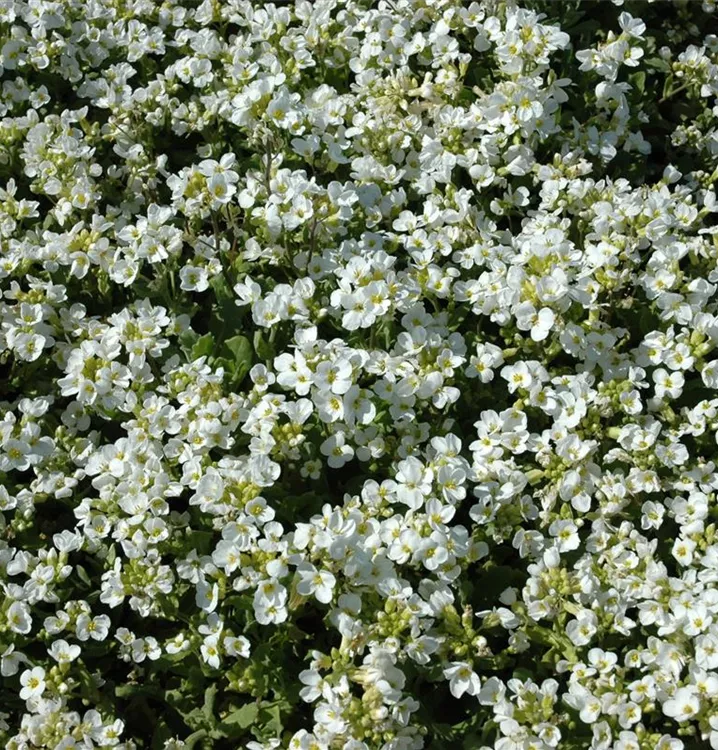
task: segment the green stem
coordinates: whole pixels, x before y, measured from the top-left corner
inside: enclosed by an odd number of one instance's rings
[[[691,85],[690,80],[682,85],[675,89],[674,89],[668,94],[660,99],[658,103],[660,104],[664,103],[678,93],[686,89]]]

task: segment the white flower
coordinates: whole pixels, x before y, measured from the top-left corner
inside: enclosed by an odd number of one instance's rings
[[[513,393],[519,388],[528,390],[533,383],[533,379],[525,362],[518,362],[517,364],[503,367],[501,371],[501,376],[507,381],[509,392]]]
[[[209,287],[209,280],[206,268],[200,266],[186,265],[180,269],[180,288],[187,291],[192,291],[201,292],[206,291]]]
[[[59,663],[68,663],[73,661],[80,655],[81,651],[80,647],[76,645],[72,645],[61,638],[60,640],[54,641],[48,650],[48,653]]]
[[[696,548],[696,543],[690,539],[675,539],[672,549],[673,556],[681,565],[686,566],[690,565],[693,559],[693,554]]]
[[[32,626],[32,620],[29,607],[25,602],[15,601],[8,608],[6,616],[8,625],[12,631],[24,635],[30,633]]]
[[[28,662],[27,658],[20,652],[15,650],[15,646],[10,644],[0,656],[0,673],[3,677],[7,677],[15,675],[18,672],[20,664],[24,662]]]
[[[165,650],[170,654],[176,654],[187,650],[192,646],[184,633],[180,632],[165,644]]]
[[[547,337],[552,328],[555,321],[555,314],[550,308],[544,307],[537,311],[533,305],[529,303],[523,303],[516,308],[515,312],[517,320],[517,327],[521,330],[530,330],[531,339],[535,341],[542,341]]]
[[[299,577],[297,584],[297,592],[304,596],[315,596],[318,601],[325,604],[329,603],[332,599],[333,595],[333,590],[336,584],[336,579],[333,574],[325,570],[318,570],[312,566],[298,569]]]
[[[198,608],[209,613],[214,611],[217,606],[219,598],[219,589],[216,583],[211,584],[201,578],[197,583],[195,601]]]
[[[352,459],[354,455],[354,449],[345,442],[345,436],[344,432],[337,432],[322,442],[320,446],[320,452],[324,455],[328,457],[327,462],[330,467],[335,469],[340,468]]]
[[[677,721],[687,721],[693,719],[700,709],[700,701],[697,693],[694,687],[690,686],[685,686],[677,689],[670,699],[666,700],[662,705],[663,713],[667,716]]]
[[[597,631],[597,616],[592,612],[584,610],[574,619],[569,621],[566,627],[566,633],[574,645],[581,646],[588,644]]]
[[[0,569],[2,580],[0,669],[12,711],[0,714],[0,734],[10,747],[134,746],[147,740],[142,721],[121,721],[128,702],[108,688],[127,679],[180,690],[188,722],[213,702],[191,671],[229,677],[230,688],[255,694],[281,678],[283,692],[312,704],[305,730],[273,728],[249,742],[256,705],[241,698],[216,702],[213,716],[250,750],[408,749],[441,744],[432,728],[448,721],[479,727],[485,750],[547,750],[577,743],[595,750],[679,750],[686,744],[718,748],[718,548],[713,527],[718,486],[718,332],[715,169],[718,152],[718,39],[710,31],[718,0],[682,3],[679,15],[650,2],[642,20],[623,1],[579,4],[580,21],[515,2],[222,2],[122,4],[98,0],[88,3],[2,3],[0,122],[0,329]],[[449,702],[433,702],[422,693],[438,672]],[[182,736],[164,738],[166,750],[180,750]]]
[[[23,686],[19,694],[21,699],[26,700],[42,696],[46,686],[44,678],[46,673],[43,668],[38,666],[23,672],[20,677],[20,683]]]
[[[236,656],[246,658],[250,657],[250,642],[243,636],[234,637],[230,636],[225,636],[223,642],[224,649],[229,656]]]
[[[469,664],[465,662],[451,662],[443,671],[444,677],[449,680],[449,687],[451,694],[456,698],[460,698],[465,692],[473,696],[478,694],[481,687],[480,680]]]
[[[577,531],[577,527],[574,522],[566,520],[558,520],[553,522],[549,528],[549,533],[556,538],[557,546],[560,552],[565,552],[577,549],[580,544],[580,539]]]
[[[215,669],[220,669],[219,635],[212,635],[205,638],[200,648],[203,660],[211,667]]]
[[[398,463],[398,470],[396,474],[397,485],[395,491],[397,500],[416,510],[422,506],[426,497],[431,493],[433,474],[432,470],[427,468],[417,459],[412,456]]]
[[[99,641],[103,641],[109,633],[110,619],[107,615],[100,615],[92,617],[88,614],[82,614],[77,618],[76,627],[76,637],[81,641],[86,641],[90,638]]]
[[[685,380],[683,374],[677,371],[669,372],[660,368],[653,372],[653,378],[655,385],[656,398],[664,398],[666,395],[673,399],[680,397]]]

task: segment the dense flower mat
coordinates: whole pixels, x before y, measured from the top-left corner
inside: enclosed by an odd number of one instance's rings
[[[298,0],[273,4],[243,0],[0,0],[0,648],[1,662],[0,741],[5,748],[225,748],[313,750],[699,750],[718,747],[718,298],[718,36],[715,1],[639,2],[396,0]]]

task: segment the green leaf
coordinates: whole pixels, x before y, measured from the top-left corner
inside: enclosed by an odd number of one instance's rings
[[[182,718],[184,722],[190,729],[195,730],[206,729],[207,725],[207,720],[203,708],[196,708],[188,712],[182,714]]]
[[[209,357],[214,352],[215,342],[213,335],[211,333],[207,333],[196,340],[191,349],[190,355],[193,361],[203,356]]]
[[[157,722],[152,738],[151,745],[152,750],[163,750],[166,741],[172,737],[172,733],[168,725],[164,719],[160,717]]]
[[[260,360],[272,360],[276,355],[276,354],[273,344],[265,340],[263,337],[262,331],[256,330],[253,340],[254,348]]]
[[[463,741],[462,746],[463,750],[477,750],[485,745],[480,735],[474,732],[470,732],[463,737]]]
[[[657,329],[660,325],[660,319],[648,308],[644,308],[641,312],[639,318],[640,331],[644,335]]]
[[[243,315],[235,303],[236,299],[234,294],[223,274],[211,278],[210,285],[214,293],[217,304],[210,320],[210,329],[220,340],[230,333],[236,331]]]
[[[151,697],[161,699],[163,695],[163,691],[156,687],[131,683],[130,683],[115,686],[115,695],[119,698],[133,698],[138,696]]]
[[[199,729],[193,733],[184,740],[184,748],[193,748],[201,740],[207,737],[208,733],[205,729]]]
[[[637,72],[631,73],[628,77],[630,83],[634,89],[643,94],[645,89],[646,75],[645,71],[639,71]]]
[[[534,678],[534,673],[530,670],[526,668],[518,668],[513,671],[512,677],[524,681]]]
[[[180,346],[181,348],[188,358],[190,358],[193,347],[200,337],[196,331],[190,329],[183,332],[179,337]]]
[[[493,720],[489,720],[482,725],[481,732],[481,737],[483,740],[487,740],[491,733],[496,727],[497,725]]]
[[[235,304],[235,298],[233,292],[230,288],[228,283],[224,276],[220,274],[213,277],[210,281],[210,285],[214,293],[216,299],[220,306],[220,312],[236,307]],[[228,308],[229,304],[232,308]]]
[[[240,384],[251,368],[253,360],[253,350],[251,342],[244,336],[238,335],[230,338],[225,341],[223,347],[223,358],[227,359],[232,385],[236,386]]]
[[[671,70],[671,66],[667,61],[662,58],[658,57],[653,57],[645,59],[645,65],[651,68],[662,71],[667,72]]]
[[[283,726],[281,718],[280,706],[275,704],[270,706],[264,706],[262,710],[265,714],[269,714],[269,720],[265,719],[262,723],[265,730],[272,736],[278,736],[282,733]]]
[[[255,702],[251,702],[231,712],[224,720],[219,728],[229,737],[235,737],[239,736],[257,720],[259,713],[259,705]]]
[[[80,579],[86,586],[91,587],[92,583],[89,576],[84,567],[80,565],[76,565],[75,570],[77,574]]]
[[[672,74],[666,76],[662,94],[662,98],[665,99],[669,97],[672,91],[674,78]]]
[[[238,256],[233,263],[232,266],[233,269],[238,276],[246,272],[250,269],[251,265],[240,256]]]
[[[600,25],[596,19],[588,19],[578,23],[570,29],[571,36],[575,38],[581,35],[591,35]]]
[[[218,688],[215,682],[205,689],[204,703],[202,711],[209,724],[215,723],[214,716],[214,704]]]

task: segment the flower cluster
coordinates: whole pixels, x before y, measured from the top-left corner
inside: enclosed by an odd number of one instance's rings
[[[235,748],[254,750],[695,750],[718,747],[718,40],[715,0],[565,0],[298,0],[279,4],[240,0],[0,0],[0,685],[0,741],[10,750]]]

